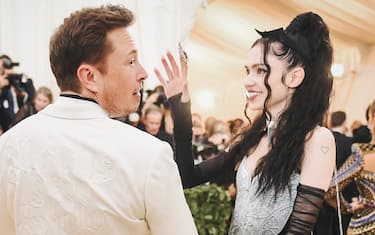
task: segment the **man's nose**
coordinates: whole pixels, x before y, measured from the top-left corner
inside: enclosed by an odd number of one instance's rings
[[[139,81],[143,81],[147,79],[148,75],[148,74],[144,68],[140,63],[139,66],[139,70],[138,75],[137,77]]]

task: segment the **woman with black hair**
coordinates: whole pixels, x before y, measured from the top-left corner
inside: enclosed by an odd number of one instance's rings
[[[329,106],[329,100],[332,87],[330,72],[332,61],[332,49],[327,26],[319,15],[309,12],[297,16],[284,31],[282,28],[266,32],[257,32],[262,36],[251,47],[245,66],[246,71],[245,86],[248,108],[263,111],[255,119],[250,127],[238,136],[227,152],[223,152],[217,157],[194,166],[191,154],[191,126],[190,99],[187,84],[187,62],[186,53],[180,53],[181,69],[177,64],[172,55],[168,53],[169,66],[166,59],[161,59],[169,79],[168,84],[156,68],[155,73],[164,87],[166,95],[169,99],[174,117],[174,125],[176,157],[184,187],[192,187],[210,180],[224,173],[236,171],[237,197],[229,234],[307,234],[313,230],[318,214],[324,200],[324,195],[329,186],[335,164],[335,143],[331,132],[320,125]]]

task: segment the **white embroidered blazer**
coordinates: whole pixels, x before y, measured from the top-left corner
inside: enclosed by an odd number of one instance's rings
[[[9,235],[19,234],[60,235],[168,235],[196,235],[197,233],[191,214],[185,200],[179,174],[169,145],[129,125],[110,119],[100,106],[93,102],[60,96],[56,103],[23,121],[0,137],[0,234]]]

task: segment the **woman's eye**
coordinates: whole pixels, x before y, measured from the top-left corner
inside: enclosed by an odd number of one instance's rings
[[[257,68],[257,74],[261,75],[267,72],[267,70],[262,68]]]
[[[132,64],[132,65],[136,63],[136,59],[134,57],[132,60],[131,58],[130,64]]]
[[[246,65],[245,68],[246,75],[249,75],[250,73],[250,71],[248,67]]]

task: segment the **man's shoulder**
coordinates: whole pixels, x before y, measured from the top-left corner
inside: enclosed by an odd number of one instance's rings
[[[120,122],[121,121],[112,120],[113,127],[117,129],[118,131],[119,136],[132,142],[135,146],[139,147],[154,148],[159,148],[164,146],[164,145],[163,141],[162,141],[156,137],[140,129],[128,124]],[[125,144],[129,144],[131,143],[127,143]]]
[[[119,141],[122,143],[118,150],[122,152],[130,153],[134,156],[131,158],[139,163],[143,161],[145,168],[153,165],[160,161],[164,162],[164,165],[166,159],[171,159],[173,162],[173,151],[171,146],[166,142],[161,140],[156,137],[151,135],[148,133],[130,125],[122,123],[117,123],[119,126],[117,138],[120,138],[115,141]]]

